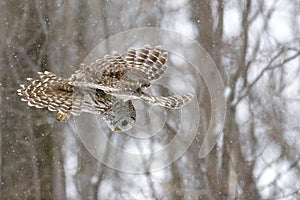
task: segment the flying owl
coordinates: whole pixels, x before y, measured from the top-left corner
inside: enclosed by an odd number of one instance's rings
[[[80,69],[74,72],[69,79],[65,79],[53,73],[47,71],[38,73],[40,77],[38,79],[26,78],[31,82],[27,85],[20,85],[21,89],[16,90],[21,97],[21,101],[27,101],[29,106],[33,106],[37,108],[47,108],[51,111],[57,111],[57,120],[62,121],[67,121],[71,115],[79,116],[81,112],[86,112],[94,114],[100,114],[107,123],[111,130],[117,132],[125,132],[129,130],[134,126],[136,119],[136,114],[132,99],[139,99],[149,103],[172,109],[176,109],[180,108],[190,101],[193,97],[191,94],[167,96],[152,96],[143,91],[146,88],[150,87],[152,82],[160,78],[166,70],[166,65],[168,53],[159,46],[152,48],[149,46],[145,46],[138,51],[134,48],[130,48],[124,57],[114,50],[111,55],[106,55],[103,59],[99,59],[92,63],[87,65],[82,65]]]

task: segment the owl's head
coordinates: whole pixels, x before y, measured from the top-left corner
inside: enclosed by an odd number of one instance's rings
[[[125,117],[117,121],[113,126],[113,131],[116,132],[125,132],[131,129],[135,124],[135,118],[131,117],[129,117],[125,116]]]
[[[136,120],[136,113],[133,105],[131,101],[129,100],[130,101],[117,100],[111,110],[105,114],[104,118],[111,130],[115,132],[125,132],[129,130],[134,127]]]

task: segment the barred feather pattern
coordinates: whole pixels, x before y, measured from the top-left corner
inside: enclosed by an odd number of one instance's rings
[[[100,89],[108,92],[135,91],[150,86],[150,82],[159,78],[164,74],[166,70],[166,66],[165,64],[167,60],[168,54],[167,52],[163,51],[161,47],[157,46],[152,51],[150,46],[146,46],[141,49],[138,54],[134,48],[130,48],[124,58],[116,51],[112,52],[112,55],[106,55],[103,59],[99,59],[89,65],[85,66],[81,69],[76,71],[71,78],[75,85],[88,87]]]
[[[193,96],[191,94],[155,97],[145,93],[143,89],[151,86],[151,82],[161,78],[167,69],[166,65],[168,53],[159,46],[153,48],[149,46],[145,46],[139,50],[130,47],[124,57],[114,50],[111,55],[106,55],[103,59],[99,59],[92,63],[87,65],[82,65],[80,69],[74,72],[69,79],[65,79],[51,72],[38,72],[40,77],[36,79],[28,78],[29,84],[20,86],[22,87],[16,91],[23,98],[20,100],[28,102],[28,106],[33,106],[37,108],[47,108],[51,111],[58,111],[57,120],[67,120],[70,115],[79,115],[84,112],[102,115],[111,129],[117,132],[122,131],[126,131],[133,127],[136,119],[136,115],[134,107],[131,101],[133,99],[139,99],[149,103],[173,109],[180,108],[189,102]]]
[[[193,95],[189,94],[182,95],[164,96],[157,97],[148,95],[149,94],[142,93],[139,98],[149,103],[172,109],[180,108],[189,102],[193,97]]]
[[[87,112],[97,114],[102,114],[108,110],[113,104],[108,95],[107,96],[103,95],[103,91],[92,89],[87,88],[82,90],[81,88],[77,88],[68,80],[62,78],[51,72],[46,71],[44,72],[39,72],[40,78],[38,79],[32,79],[30,78],[26,79],[30,82],[29,86],[21,85],[21,89],[17,89],[18,95],[22,96],[21,100],[28,102],[28,105],[38,108],[47,108],[51,111],[57,111],[63,114],[67,114],[80,115],[81,112]]]

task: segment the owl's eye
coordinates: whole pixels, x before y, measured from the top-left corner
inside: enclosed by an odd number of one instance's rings
[[[128,124],[127,120],[123,120],[121,124],[123,125],[121,126],[126,126]]]

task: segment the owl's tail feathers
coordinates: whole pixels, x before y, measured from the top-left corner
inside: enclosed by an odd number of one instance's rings
[[[149,103],[150,103],[172,109],[178,109],[182,107],[188,103],[189,102],[190,102],[193,97],[193,95],[191,94],[180,95],[166,96],[167,97],[161,96],[157,97],[153,96],[148,96],[150,95],[143,94],[140,98],[145,101]]]
[[[22,97],[21,100],[28,102],[28,105],[38,108],[47,108],[51,111],[59,111],[63,113],[68,113],[72,106],[72,92],[70,91],[72,86],[68,85],[68,80],[62,78],[51,72],[46,71],[44,72],[38,72],[41,77],[37,79],[27,78],[30,83],[27,85],[20,85],[21,88],[17,90],[18,95]]]

